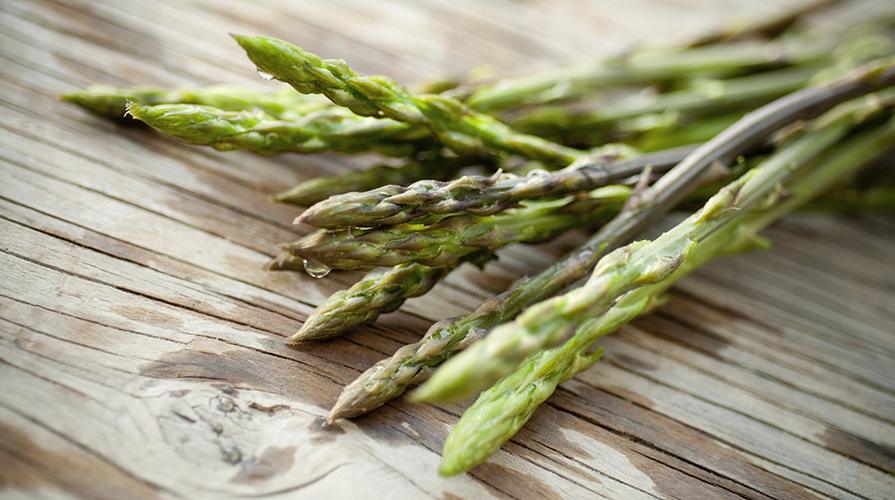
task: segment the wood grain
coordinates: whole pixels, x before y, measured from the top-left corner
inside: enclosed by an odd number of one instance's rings
[[[268,202],[268,195],[306,179],[364,168],[379,160],[368,155],[262,158],[239,152],[222,153],[175,143],[142,127],[118,125],[89,115],[56,97],[91,84],[189,86],[226,82],[268,89],[227,33],[257,34],[284,38],[325,57],[345,58],[360,74],[385,73],[407,84],[476,71],[505,77],[618,53],[638,43],[672,44],[694,39],[741,14],[753,19],[784,12],[806,2],[756,3],[745,0],[701,1],[699,8],[664,0],[636,0],[610,5],[569,0],[413,2],[203,0],[139,2],[111,0],[6,0],[0,8],[0,498],[333,498],[882,499],[895,497],[895,224],[891,215],[873,217],[791,216],[768,230],[774,249],[715,262],[675,286],[670,304],[605,339],[605,359],[558,390],[520,433],[483,465],[468,474],[448,479],[437,476],[441,446],[465,405],[427,406],[402,398],[367,416],[324,429],[321,420],[341,390],[361,371],[422,334],[435,320],[464,313],[520,277],[545,267],[581,235],[553,245],[508,248],[485,271],[464,267],[426,296],[341,339],[290,350],[282,343],[327,295],[350,284],[359,275],[339,272],[319,281],[299,273],[264,273],[259,268],[285,243],[307,232],[290,224],[298,209]],[[847,4],[817,19],[819,25],[850,12]]]

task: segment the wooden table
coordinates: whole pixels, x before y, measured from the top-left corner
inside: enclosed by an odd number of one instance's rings
[[[263,273],[260,268],[283,244],[307,231],[289,224],[299,209],[268,202],[268,195],[306,179],[368,167],[376,158],[329,155],[263,158],[240,152],[222,153],[176,143],[143,128],[114,125],[57,99],[56,95],[92,84],[194,86],[223,82],[266,88],[228,32],[284,38],[325,57],[344,58],[361,74],[383,73],[409,84],[428,78],[479,71],[503,77],[614,54],[640,42],[671,44],[693,39],[740,13],[756,19],[799,4],[714,0],[694,8],[683,2],[632,0],[613,5],[576,1],[328,1],[166,0],[152,2],[105,0],[3,0],[0,7],[0,498],[619,498],[881,499],[895,497],[895,218],[804,215],[787,218],[768,231],[774,249],[716,262],[675,286],[671,303],[604,340],[605,360],[561,387],[517,436],[474,472],[450,479],[437,476],[441,446],[464,405],[433,407],[400,398],[371,415],[324,429],[319,423],[343,387],[373,363],[419,337],[433,320],[463,314],[519,277],[543,268],[572,243],[507,250],[483,272],[465,267],[428,295],[339,340],[290,350],[282,342],[327,295],[350,284],[358,275],[339,272],[319,281],[300,273]]]

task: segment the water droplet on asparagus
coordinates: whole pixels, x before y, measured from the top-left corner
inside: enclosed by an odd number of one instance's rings
[[[313,278],[322,278],[328,275],[331,269],[327,267],[317,263],[304,259],[303,261],[306,272]]]
[[[264,80],[271,80],[275,79],[273,75],[258,69],[257,72],[258,76]]]

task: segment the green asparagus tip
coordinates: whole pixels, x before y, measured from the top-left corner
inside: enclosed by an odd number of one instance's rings
[[[454,476],[469,470],[477,464],[468,465],[462,461],[456,460],[446,461],[448,460],[442,460],[438,470],[439,475],[445,477]]]
[[[115,89],[111,87],[99,86],[93,86],[78,92],[59,95],[59,98],[76,105],[90,112],[100,115],[118,119],[124,118],[125,114],[124,108],[121,105],[121,97],[115,93]]]
[[[83,93],[71,93],[69,94],[64,94],[57,96],[61,99],[77,105],[85,109],[89,109],[87,102]]]
[[[279,51],[273,47],[286,46],[291,46],[286,42],[276,39],[257,36],[249,36],[231,33],[230,35],[246,52],[249,58],[258,68],[258,70],[262,72],[261,76],[265,79],[274,79],[273,73],[265,71],[266,64],[277,64],[279,59],[282,59]],[[268,73],[269,77],[262,73]]]
[[[300,345],[313,339],[303,338],[304,329],[302,329],[297,332],[291,336],[286,339],[286,345],[290,347],[295,347]]]
[[[288,190],[273,194],[268,197],[269,200],[276,203],[287,203],[299,206],[307,207],[312,205],[327,198],[327,193],[311,189],[305,187],[304,183],[293,187]]]

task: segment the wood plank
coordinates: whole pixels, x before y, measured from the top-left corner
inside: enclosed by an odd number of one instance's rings
[[[386,160],[371,155],[262,158],[240,152],[222,153],[176,143],[144,128],[123,126],[89,115],[56,96],[92,84],[191,86],[222,82],[274,89],[259,78],[228,32],[277,36],[329,57],[343,57],[362,74],[386,73],[409,85],[434,77],[520,74],[623,52],[638,43],[665,44],[692,39],[740,14],[756,20],[806,2],[755,3],[748,0],[712,0],[695,9],[659,0],[638,0],[612,5],[577,0],[512,2],[378,0],[371,2],[201,0],[144,2],[109,0],[10,0],[0,4],[0,358],[0,498],[414,498],[799,499],[871,499],[892,497],[895,485],[895,217],[789,217],[768,231],[774,249],[715,262],[679,283],[666,307],[605,339],[605,360],[561,387],[522,430],[480,468],[456,478],[441,478],[436,473],[444,440],[467,404],[429,406],[400,397],[372,414],[325,429],[321,420],[346,383],[378,360],[419,337],[434,320],[467,312],[520,277],[543,268],[583,238],[580,232],[548,245],[512,245],[484,270],[464,266],[425,296],[340,339],[291,349],[282,343],[326,296],[358,279],[359,273],[333,273],[322,281],[297,273],[263,273],[260,268],[283,244],[308,232],[290,223],[301,209],[268,202],[268,195],[315,176],[349,172]],[[855,4],[850,2],[833,16],[846,17]]]

